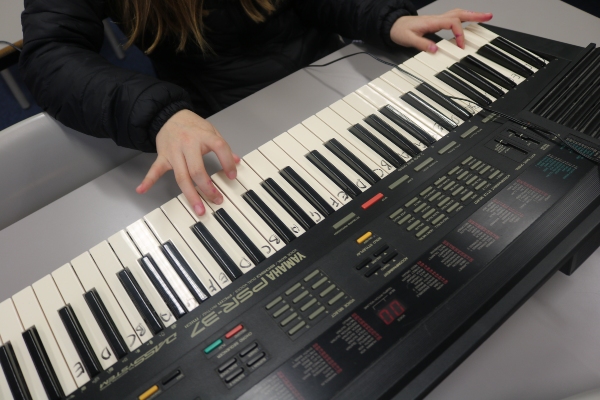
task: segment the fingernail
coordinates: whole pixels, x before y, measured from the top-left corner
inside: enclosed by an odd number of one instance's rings
[[[214,203],[218,205],[222,204],[223,200],[223,198],[222,197],[218,197],[214,199]]]
[[[194,211],[195,211],[197,215],[203,215],[204,213],[204,207],[200,204],[196,204],[194,207]]]
[[[227,174],[228,178],[233,180],[234,179],[236,178],[236,171],[232,171],[228,173]]]
[[[428,48],[428,52],[433,53],[437,52],[438,48],[437,44],[431,43]]]

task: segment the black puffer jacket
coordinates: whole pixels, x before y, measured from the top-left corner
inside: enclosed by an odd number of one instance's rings
[[[96,137],[111,137],[118,145],[145,151],[155,151],[155,136],[162,126],[173,114],[182,109],[191,109],[206,117],[322,57],[339,45],[335,32],[347,38],[360,39],[375,45],[393,46],[389,34],[393,22],[402,15],[416,14],[414,7],[406,0],[281,0],[276,11],[263,23],[256,24],[245,14],[238,0],[205,0],[205,8],[212,11],[205,19],[207,41],[215,54],[203,55],[198,46],[190,44],[184,52],[176,52],[177,43],[167,38],[150,56],[160,79],[114,67],[98,54],[104,37],[102,20],[108,16],[106,2],[101,0],[25,0],[25,10],[22,16],[24,43],[20,66],[23,77],[41,107],[67,126]]]

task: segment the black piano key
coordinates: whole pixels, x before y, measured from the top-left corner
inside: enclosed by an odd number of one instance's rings
[[[304,156],[330,179],[335,183],[346,193],[353,199],[361,193],[360,189],[332,164],[315,149]]]
[[[532,76],[534,72],[526,66],[515,60],[512,57],[508,56],[492,46],[487,44],[482,46],[477,50],[477,54],[482,56],[524,77]]]
[[[451,65],[448,69],[475,86],[492,96],[498,98],[503,96],[504,92],[494,84],[468,69],[458,63],[454,63],[456,64]]]
[[[511,42],[507,40],[502,37],[498,36],[490,42],[490,43],[512,55],[533,66],[539,69],[545,66],[545,62],[539,57],[531,54],[525,51]]]
[[[25,343],[39,377],[49,399],[50,400],[59,400],[64,397],[64,393],[53,367],[37,331],[36,327],[31,327],[22,334]]]
[[[392,106],[390,105],[386,105],[379,110],[382,114],[406,131],[418,140],[424,144],[428,146],[436,142],[436,139],[417,125],[405,115]]]
[[[512,89],[516,87],[516,83],[502,74],[498,72],[486,64],[482,62],[476,58],[470,55],[468,55],[460,60],[459,63],[468,69],[472,70],[477,73],[508,90]]]
[[[288,166],[279,171],[280,175],[301,194],[303,195],[306,200],[325,216],[330,215],[335,211],[326,200],[321,197],[308,183],[289,166]]]
[[[378,154],[395,167],[398,168],[406,162],[402,158],[386,145],[361,126],[357,124],[347,129],[352,133],[352,134],[372,149]]]
[[[192,226],[192,230],[222,269],[232,281],[242,276],[243,274],[239,268],[214,237],[202,222],[198,222]]]
[[[252,208],[281,238],[286,244],[292,242],[296,237],[290,230],[260,198],[253,190],[250,190],[242,195],[244,199]]]
[[[97,376],[103,370],[75,314],[70,305],[67,305],[59,310],[58,311],[59,315],[76,350],[90,378]]]
[[[31,400],[32,398],[27,386],[14,351],[10,342],[6,342],[3,346],[0,347],[0,364],[2,368],[9,387],[15,400]]]
[[[491,104],[493,102],[491,100],[456,77],[449,72],[444,70],[434,76],[439,79],[465,96],[472,100],[480,106],[483,107]]]
[[[158,292],[165,303],[177,320],[187,313],[186,312],[179,298],[156,264],[152,257],[148,254],[139,259],[138,262]]]
[[[171,241],[167,241],[161,246],[161,250],[182,280],[186,286],[190,291],[196,300],[200,303],[204,301],[210,297],[208,290],[204,286],[176,247]]]
[[[427,83],[423,82],[415,87],[421,93],[430,98],[441,106],[459,117],[463,120],[468,120],[474,115],[462,106],[451,99]]]
[[[417,95],[411,92],[408,92],[401,96],[401,100],[402,99],[409,104],[429,118],[434,122],[446,129],[446,130],[451,131],[459,126],[453,121]]]
[[[334,138],[323,144],[328,149],[345,163],[364,179],[372,185],[381,179],[378,175],[373,172],[368,166],[336,139]]]
[[[136,307],[146,324],[152,331],[154,335],[163,330],[163,326],[156,312],[132,275],[128,268],[122,269],[124,270],[119,271],[117,275],[121,283]]]
[[[127,355],[128,351],[125,341],[123,339],[101,299],[95,288],[83,294],[87,304],[101,329],[107,341],[118,359],[125,357]]]
[[[260,184],[305,230],[307,230],[311,228],[317,224],[306,214],[306,212],[271,178],[268,178]]]
[[[214,215],[217,220],[249,258],[256,264],[260,263],[266,259],[264,255],[239,226],[223,208],[214,211]]]
[[[370,126],[408,154],[413,157],[420,153],[420,149],[411,142],[399,132],[378,116],[374,114],[363,119]]]

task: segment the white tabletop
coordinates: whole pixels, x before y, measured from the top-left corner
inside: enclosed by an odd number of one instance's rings
[[[0,40],[7,41],[13,43],[18,41],[23,38],[21,26],[21,13],[24,8],[24,4],[22,0],[0,0]],[[0,43],[0,49],[7,46],[4,44]]]

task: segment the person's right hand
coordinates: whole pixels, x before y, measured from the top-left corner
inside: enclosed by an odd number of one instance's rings
[[[157,157],[141,184],[137,187],[136,191],[141,194],[146,193],[163,174],[172,169],[178,184],[184,195],[198,215],[203,215],[205,211],[201,198],[195,188],[196,184],[201,193],[210,201],[216,204],[222,203],[223,199],[222,195],[214,185],[204,167],[203,156],[212,151],[216,154],[227,176],[231,179],[236,179],[236,165],[241,159],[232,152],[229,146],[217,130],[211,123],[189,110],[181,110],[172,116],[163,126],[158,133],[156,139]]]

